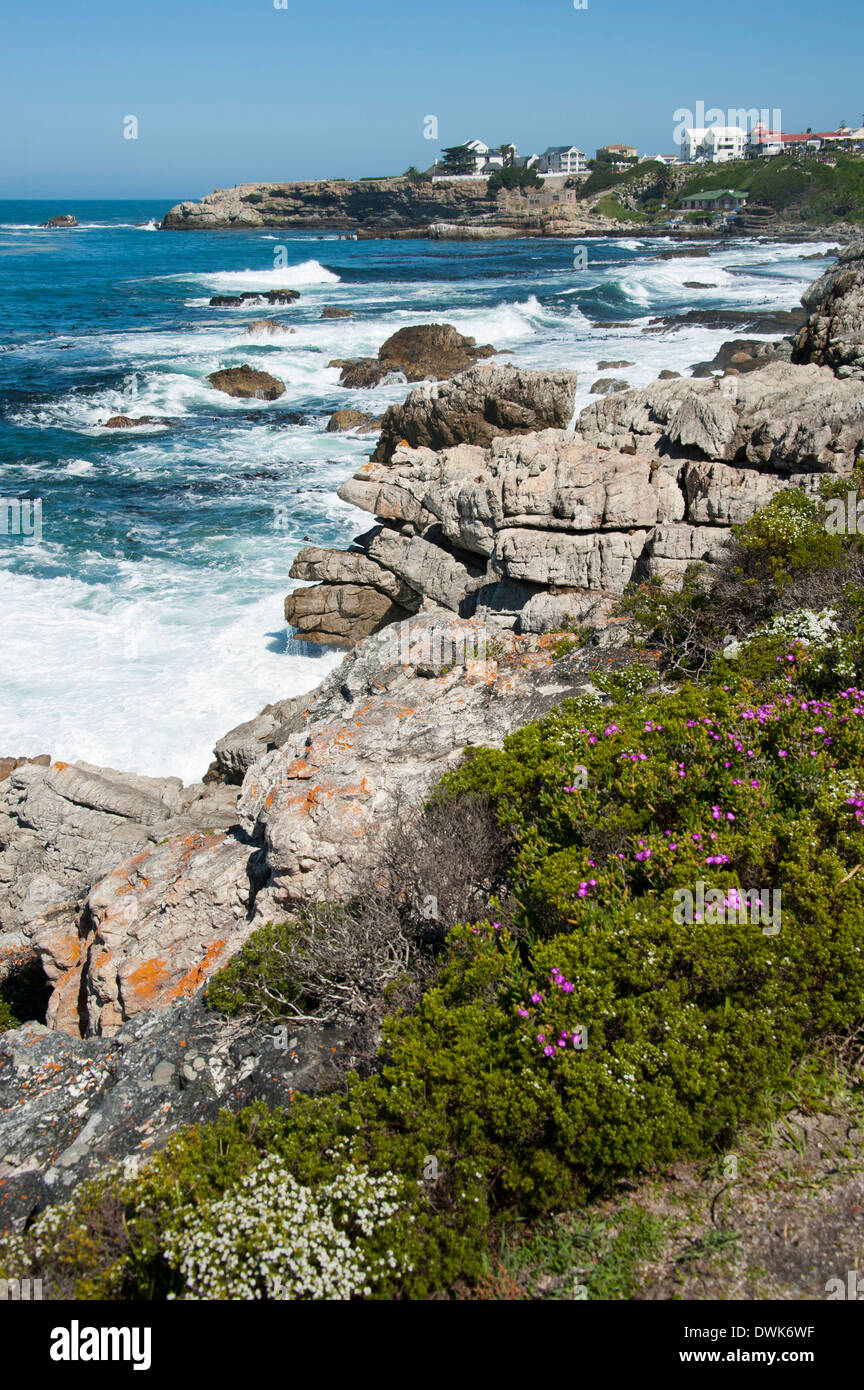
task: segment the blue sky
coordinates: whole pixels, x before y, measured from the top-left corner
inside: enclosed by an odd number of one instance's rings
[[[513,140],[524,153],[573,142],[592,155],[598,144],[623,140],[647,151],[671,150],[676,108],[779,108],[788,131],[864,120],[864,7],[859,0],[837,0],[830,8],[802,0],[743,0],[687,6],[665,0],[591,0],[581,11],[565,0],[278,0],[185,0],[0,0],[0,121],[0,198],[191,197],[242,181],[362,176],[401,172],[410,164],[426,168],[441,146],[477,136],[493,143]],[[423,139],[425,116],[438,117],[439,142]],[[123,139],[123,119],[138,117],[138,140]]]

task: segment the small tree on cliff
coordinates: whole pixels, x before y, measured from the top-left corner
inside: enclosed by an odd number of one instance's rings
[[[489,177],[487,184],[487,198],[492,199],[497,197],[498,192],[502,189],[516,189],[521,190],[542,187],[542,181],[534,168],[520,167],[511,166],[498,170]]]
[[[464,144],[458,146],[443,148],[442,153],[442,160],[447,173],[455,175],[473,173],[475,169],[475,153]]]

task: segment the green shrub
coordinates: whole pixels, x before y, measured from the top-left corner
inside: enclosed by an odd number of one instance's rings
[[[27,1233],[0,1246],[0,1276],[41,1275],[53,1297],[274,1296],[271,1217],[254,1197],[262,1162],[319,1217],[345,1172],[363,1173],[378,1193],[397,1183],[396,1206],[365,1254],[349,1232],[355,1279],[320,1286],[345,1296],[421,1298],[487,1272],[491,1227],[573,1208],[643,1170],[725,1151],[739,1127],[775,1113],[792,1069],[834,1036],[851,1034],[864,1016],[864,698],[847,671],[861,671],[861,628],[854,606],[858,541],[818,534],[819,502],[790,492],[739,531],[729,564],[710,591],[688,580],[703,630],[718,592],[733,616],[756,594],[755,615],[733,647],[703,641],[704,678],[669,693],[639,691],[571,701],[507,738],[502,749],[474,749],[434,792],[422,824],[392,862],[420,857],[407,898],[383,921],[385,945],[400,936],[403,904],[427,887],[427,862],[465,877],[468,888],[440,888],[450,929],[435,972],[407,1010],[385,1017],[375,1071],[326,1094],[295,1096],[286,1111],[256,1106],[175,1136],[133,1181],[111,1173],[37,1219]],[[210,1004],[236,1015],[254,991],[300,1009],[310,1002],[310,974],[297,966],[297,923],[260,931],[209,989]],[[325,954],[342,941],[344,979],[367,958],[351,942],[367,908],[320,906],[306,922],[326,923]],[[636,1225],[594,1280],[592,1296],[617,1296],[656,1233]],[[832,606],[764,608],[783,595],[814,592],[840,574],[848,586]],[[686,619],[680,598],[642,592],[644,611],[667,635]],[[323,1221],[314,1267],[294,1291],[305,1297],[347,1231]],[[236,1231],[224,1280],[217,1267],[220,1236],[248,1199],[255,1237]],[[507,917],[471,922],[458,904],[482,914],[509,869]],[[748,889],[775,895],[766,921],[737,913]],[[315,942],[300,931],[301,967]],[[478,867],[492,856],[496,871],[484,879]]]
[[[494,200],[502,189],[528,189],[543,188],[543,183],[534,167],[509,166],[498,170],[488,177],[486,195],[488,199]]]
[[[697,566],[690,567],[679,592],[668,592],[657,580],[632,587],[619,602],[616,612],[633,620],[636,629],[663,653],[666,672],[688,677],[705,675],[730,638],[749,636],[774,620],[802,610],[834,610],[838,634],[856,638],[843,659],[852,662],[856,679],[864,675],[861,655],[864,626],[864,551],[860,535],[834,533],[828,529],[828,498],[836,494],[836,484],[824,484],[822,497],[816,497],[788,487],[745,524],[732,527],[732,541],[722,562],[708,575]]]
[[[782,675],[769,699],[745,677],[601,707],[590,701],[574,702],[509,737],[502,751],[480,750],[444,781],[438,800],[467,792],[491,801],[516,838],[514,932],[490,922],[454,928],[439,975],[412,1012],[385,1020],[379,1073],[327,1095],[296,1097],[288,1112],[269,1114],[261,1107],[182,1134],[119,1194],[132,1249],[110,1257],[98,1246],[103,1276],[87,1262],[93,1209],[63,1217],[64,1247],[77,1252],[79,1297],[102,1287],[148,1297],[184,1294],[176,1262],[165,1259],[197,1209],[220,1201],[268,1154],[277,1157],[295,1182],[312,1189],[333,1181],[346,1164],[406,1181],[404,1272],[388,1271],[374,1295],[420,1297],[484,1270],[489,1221],[566,1209],[635,1172],[724,1148],[740,1126],[770,1112],[768,1097],[782,1091],[789,1068],[824,1036],[852,1029],[864,1010],[864,882],[852,871],[862,858],[860,770],[864,756],[864,697],[849,689],[828,700],[802,699],[795,675]],[[759,922],[676,922],[675,894],[702,881],[726,894],[759,886],[782,892],[781,932],[767,935]],[[424,1181],[430,1158],[438,1164],[438,1178]],[[584,784],[572,785],[575,765],[586,769]]]
[[[679,200],[701,191],[730,187],[749,192],[750,205],[770,206],[779,211],[791,210],[805,222],[825,223],[835,220],[864,221],[864,161],[860,156],[838,153],[834,167],[814,159],[801,160],[788,156],[731,162],[699,171],[678,193]]]
[[[399,1220],[405,1183],[389,1175],[377,1179],[349,1164],[331,1181],[315,1189],[299,1185],[278,1157],[267,1156],[221,1199],[187,1212],[180,1226],[168,1232],[165,1244],[166,1260],[182,1275],[186,1299],[344,1300],[359,1296],[370,1297],[385,1278],[407,1273],[403,1251],[408,1232]]]

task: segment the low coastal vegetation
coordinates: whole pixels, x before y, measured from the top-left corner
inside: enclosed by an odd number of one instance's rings
[[[838,222],[859,223],[864,221],[864,161],[858,156],[837,154],[831,162],[787,156],[726,162],[694,169],[687,178],[686,170],[670,168],[649,160],[623,169],[593,162],[589,177],[579,188],[581,199],[604,195],[593,209],[611,217],[634,216],[643,221],[666,220],[671,209],[680,208],[683,200],[697,193],[730,188],[748,193],[748,206],[773,210],[777,216],[795,219],[815,226]],[[685,214],[685,220],[694,223],[710,221],[710,215],[697,212]]]
[[[605,195],[598,200],[594,206],[594,212],[600,215],[623,221],[643,222],[644,218],[643,214],[630,209],[623,205],[615,194],[611,193]]]
[[[658,183],[672,185],[673,180],[668,167],[656,161],[648,160],[623,169],[604,161],[589,161],[590,174],[588,178],[580,187],[580,196],[589,197],[608,189],[614,188],[623,191],[635,185],[650,187]]]
[[[864,1016],[864,546],[827,525],[835,484],[817,498],[789,488],[735,533],[728,557],[709,581],[693,572],[680,596],[646,585],[626,594],[622,607],[643,637],[666,653],[663,672],[637,664],[512,735],[501,750],[476,749],[437,787],[424,813],[393,844],[386,885],[368,885],[351,904],[323,907],[259,932],[208,988],[211,1009],[272,1020],[376,1021],[367,1063],[326,1095],[296,1095],[287,1110],[259,1106],[180,1133],[133,1178],[119,1171],[86,1184],[1,1247],[0,1274],[37,1273],[53,1298],[389,1298],[542,1296],[542,1283],[587,1268],[584,1297],[632,1297],[638,1266],[663,1244],[664,1219],[634,1205],[603,1206],[626,1184],[686,1159],[717,1165],[732,1143],[796,1105],[829,1104],[838,1087],[844,1047]],[[555,659],[572,659],[571,640],[563,637]]]
[[[857,223],[864,221],[864,162],[858,157],[838,154],[833,163],[780,156],[774,158],[731,162],[702,170],[678,191],[679,200],[698,192],[724,188],[733,188],[749,193],[749,204],[772,208],[776,213],[791,215],[815,224],[843,221]]]

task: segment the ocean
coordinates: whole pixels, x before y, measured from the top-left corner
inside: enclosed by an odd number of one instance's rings
[[[270,702],[312,688],[340,658],[291,641],[282,613],[292,560],[304,543],[342,547],[372,519],[337,499],[337,488],[369,455],[374,437],[324,433],[331,411],[350,407],[377,414],[411,389],[396,379],[370,392],[341,389],[330,359],[374,354],[389,334],[408,324],[441,321],[511,354],[501,360],[538,368],[566,367],[580,371],[578,408],[589,402],[591,382],[610,373],[642,387],[666,367],[684,373],[737,331],[687,324],[644,335],[649,318],[701,309],[791,309],[826,262],[807,258],[828,246],[726,242],[704,259],[658,260],[671,241],[634,238],[497,242],[367,241],[266,231],[172,233],[156,229],[170,201],[66,203],[0,202],[0,501],[41,503],[41,525],[14,526],[15,507],[0,510],[0,754],[81,760],[150,775],[203,776],[216,738]],[[247,362],[284,380],[287,393],[276,402],[232,400],[209,386],[208,373]],[[291,307],[210,308],[210,296],[291,287],[302,295]],[[99,424],[113,414],[167,416],[173,424],[116,431]],[[277,338],[247,336],[246,325],[269,315],[297,329]],[[65,211],[80,219],[76,230],[46,231],[38,223]],[[352,319],[321,319],[327,303],[352,309]],[[634,365],[603,373],[601,359],[627,359]]]

